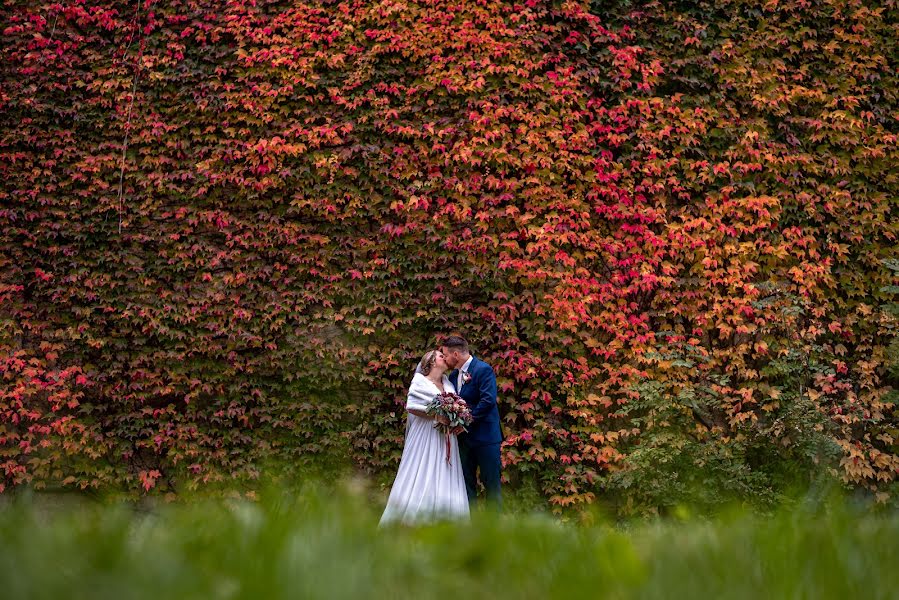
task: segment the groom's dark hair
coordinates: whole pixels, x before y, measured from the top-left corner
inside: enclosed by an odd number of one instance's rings
[[[458,335],[450,335],[444,339],[443,344],[446,347],[452,350],[456,350],[463,353],[469,353],[469,346],[466,339]]]

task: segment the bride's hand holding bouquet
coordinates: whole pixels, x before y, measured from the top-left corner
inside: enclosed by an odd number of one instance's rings
[[[466,426],[471,424],[473,420],[470,409],[462,398],[453,392],[445,392],[437,395],[428,405],[425,412],[436,417],[434,427],[439,429],[445,433],[446,445],[446,462],[450,465],[450,435],[454,435],[467,430]]]

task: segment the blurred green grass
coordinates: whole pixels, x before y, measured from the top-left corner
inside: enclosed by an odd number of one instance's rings
[[[330,483],[289,490],[275,488],[260,493],[257,500],[196,498],[136,510],[134,505],[110,501],[43,508],[26,494],[0,507],[0,598],[92,599],[169,598],[464,598],[899,598],[899,520],[893,513],[873,513],[839,501],[791,508],[763,516],[738,509],[709,518],[693,517],[684,509],[674,518],[623,523],[606,522],[597,513],[588,524],[565,523],[549,515],[520,510],[500,516],[476,511],[470,524],[440,523],[417,528],[376,528],[382,505],[365,487]]]

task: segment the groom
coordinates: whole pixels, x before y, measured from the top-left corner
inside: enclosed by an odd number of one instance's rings
[[[477,493],[477,472],[479,468],[481,480],[486,489],[487,499],[498,511],[501,507],[500,473],[501,469],[500,450],[502,439],[497,401],[497,386],[494,371],[488,364],[471,355],[467,341],[461,336],[451,335],[445,339],[440,349],[449,368],[453,369],[448,377],[471,410],[473,421],[466,432],[461,432],[458,437],[460,457],[468,497],[471,505],[475,505]]]

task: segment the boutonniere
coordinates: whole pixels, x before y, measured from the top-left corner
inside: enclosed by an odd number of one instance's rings
[[[467,371],[463,371],[462,376],[462,385],[464,385],[470,381],[472,377]]]

